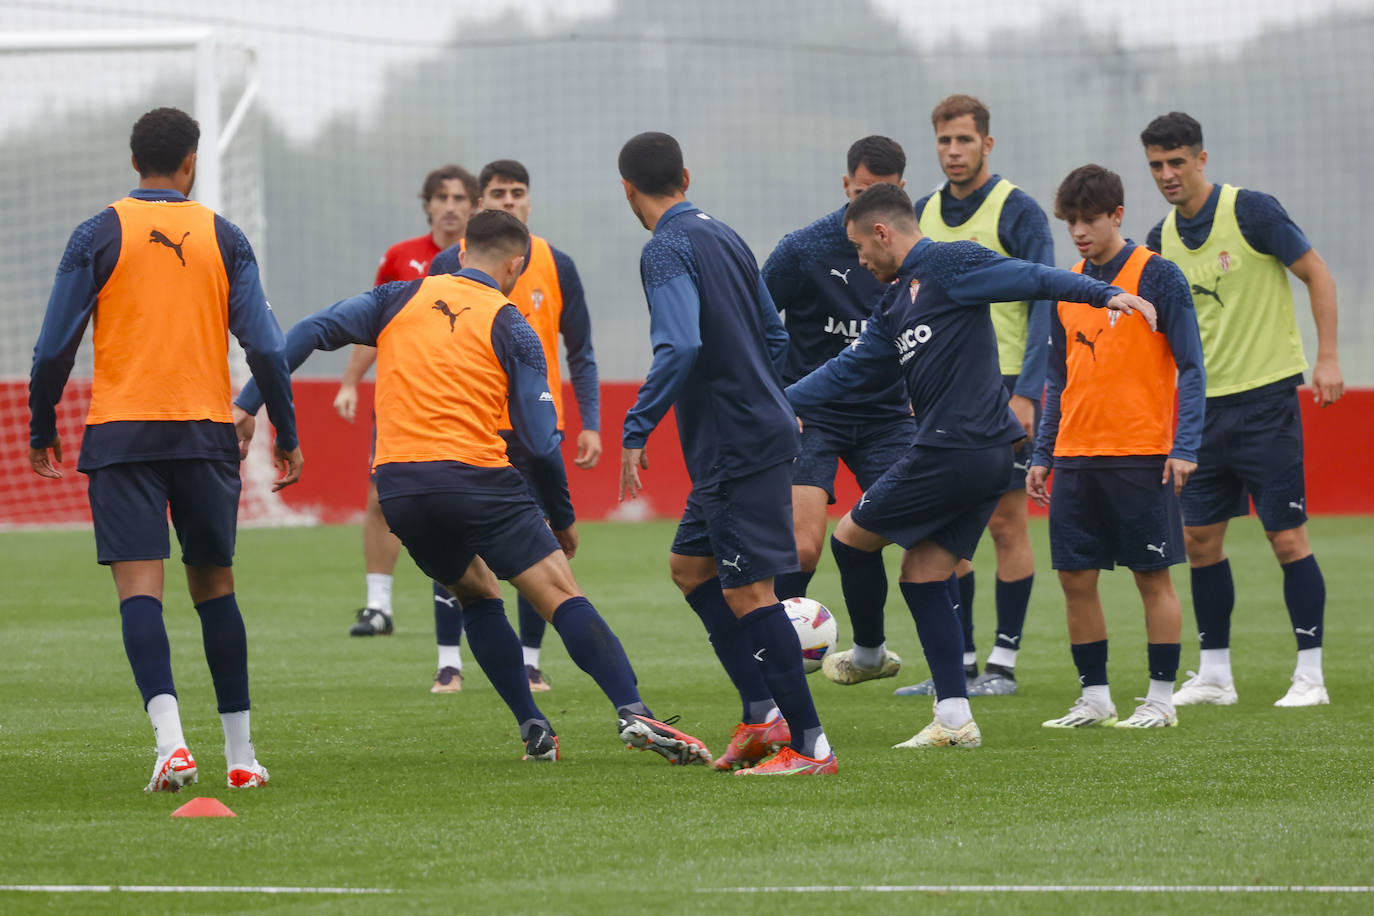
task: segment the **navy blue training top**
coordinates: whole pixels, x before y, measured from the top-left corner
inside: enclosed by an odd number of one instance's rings
[[[1047,216],[1035,200],[1022,189],[1016,188],[1009,195],[1002,209],[998,224],[998,240],[1006,252],[1014,258],[1054,267],[1053,239]],[[1039,402],[1043,390],[1047,341],[1049,330],[1049,314],[1054,302],[1032,299],[1030,309],[1026,344],[1021,371],[1016,378],[1014,393]],[[978,190],[961,200],[950,193],[948,181],[941,189],[941,216],[947,226],[956,227],[968,222],[999,181],[1006,180],[994,173]],[[914,208],[918,220],[932,194],[927,194],[915,203]]]
[[[559,445],[562,440],[548,387],[543,349],[537,335],[512,304],[498,310],[491,329],[491,346],[507,375],[510,388],[509,409],[515,433],[536,461],[531,476],[554,530],[564,530],[575,520]],[[423,280],[386,283],[354,297],[344,299],[299,321],[286,336],[286,358],[293,372],[315,350],[331,351],[353,343],[376,347],[379,334],[417,292]],[[511,467],[489,468],[472,466],[457,461],[401,462],[380,466],[376,476],[379,499],[429,492],[480,492],[507,486]],[[252,414],[261,403],[257,388],[251,380],[234,402]],[[471,268],[459,270],[456,274],[498,289],[496,282],[483,271]]]
[[[30,378],[30,447],[45,448],[57,434],[56,411],[87,326],[96,309],[99,293],[112,274],[121,250],[122,230],[116,211],[108,207],[81,224],[72,234],[59,267],[35,349]],[[267,392],[268,414],[276,430],[276,445],[289,452],[298,445],[284,338],[263,292],[258,266],[250,244],[237,226],[216,214],[216,239],[229,284],[228,327],[245,351],[249,370]],[[233,425],[209,420],[130,420],[95,424],[85,428],[77,468],[82,472],[124,462],[203,458],[239,461],[239,450]],[[186,201],[175,189],[138,189],[130,191],[128,197],[148,201]]]
[[[1162,257],[1152,257],[1142,269],[1138,294],[1156,307],[1158,332],[1164,334],[1169,344],[1177,371],[1177,425],[1169,456],[1196,462],[1203,430],[1206,378],[1195,310],[1188,284],[1181,270],[1172,262]],[[1146,462],[1141,461],[1144,456],[1053,456],[1060,420],[1060,398],[1067,381],[1067,346],[1066,333],[1056,307],[1051,314],[1051,332],[1044,407],[1035,440],[1035,450],[1032,464],[1052,468],[1156,466],[1158,455]],[[1084,274],[1109,283],[1114,279],[1138,245],[1128,239],[1126,246],[1102,267],[1085,260]]]
[[[788,348],[788,338],[750,249],[732,229],[684,200],[663,213],[641,255],[641,277],[649,308],[654,360],[624,423],[623,446],[640,449],[670,407],[674,408],[686,465],[693,483],[698,486],[744,476],[794,458],[800,443],[794,415],[781,391],[780,374]]]
[[[1102,306],[1121,289],[1076,273],[1000,256],[974,242],[940,243],[922,237],[905,257],[897,276],[858,342],[786,390],[789,399],[799,413],[875,379],[904,378],[917,419],[916,445],[947,448],[983,448],[1017,441],[1026,435],[1010,409],[998,362],[998,353],[988,302],[1024,299],[1062,299]]]
[[[857,340],[886,288],[860,262],[844,228],[845,206],[782,238],[763,266],[762,275],[777,308],[783,312],[790,343],[783,375],[785,385],[799,380]],[[911,414],[904,386],[895,380],[875,390],[848,393],[844,399],[807,410],[804,419],[848,426],[896,420]]]

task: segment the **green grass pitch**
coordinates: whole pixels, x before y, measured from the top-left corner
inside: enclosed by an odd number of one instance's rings
[[[1235,524],[1230,547],[1239,593],[1232,648],[1241,702],[1234,708],[1184,708],[1179,729],[1157,732],[1051,733],[1039,723],[1064,711],[1076,694],[1057,582],[1049,571],[1044,521],[1032,523],[1040,569],[1019,664],[1021,695],[973,700],[985,744],[974,752],[890,750],[930,720],[929,704],[891,692],[927,675],[912,623],[894,587],[888,599],[889,645],[906,660],[899,678],[842,689],[814,674],[810,685],[841,762],[838,777],[763,781],[673,767],[617,743],[611,708],[549,630],[542,664],[555,688],[539,700],[562,736],[563,762],[524,764],[513,720],[467,654],[462,694],[429,695],[435,657],[428,584],[406,559],[396,580],[397,635],[366,640],[345,635],[363,591],[359,532],[355,527],[241,531],[237,567],[250,644],[255,740],[273,781],[262,791],[232,793],[224,787],[222,740],[195,616],[173,565],[166,613],[187,738],[201,768],[201,784],[177,795],[145,795],[153,744],[122,649],[114,590],[86,532],[0,533],[5,568],[0,643],[0,885],[178,885],[390,888],[388,897],[112,893],[75,895],[0,891],[0,911],[165,912],[861,912],[1370,912],[1374,895],[1343,893],[740,893],[736,887],[822,885],[1374,885],[1374,680],[1371,675],[1374,519],[1316,518],[1310,530],[1328,581],[1326,675],[1334,705],[1312,709],[1273,709],[1287,686],[1295,649],[1282,602],[1280,573],[1253,519]],[[652,708],[721,749],[740,711],[697,622],[666,577],[671,523],[585,524],[575,569],[583,587],[623,640]],[[1146,686],[1144,620],[1128,572],[1104,575],[1114,701],[1124,713]],[[986,539],[978,560],[980,659],[992,637],[992,554]],[[229,803],[238,819],[170,820],[171,810],[198,794]],[[850,637],[832,561],[826,558],[810,592],[838,613],[843,648]],[[1185,609],[1184,667],[1197,666],[1185,570],[1175,570]]]

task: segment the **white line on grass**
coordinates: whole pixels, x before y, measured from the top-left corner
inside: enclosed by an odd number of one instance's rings
[[[1374,893],[1374,886],[1237,885],[934,885],[848,885],[844,886],[785,886],[706,888],[697,888],[699,892],[746,893],[767,893],[790,892],[799,893],[850,892],[897,893],[910,892],[933,893],[1230,893]]]
[[[389,894],[394,892],[389,889],[365,888],[266,886],[180,886],[134,885],[0,885],[0,891],[55,893],[102,893],[125,892],[150,893],[190,893],[195,894],[220,893],[296,894],[354,895]]]

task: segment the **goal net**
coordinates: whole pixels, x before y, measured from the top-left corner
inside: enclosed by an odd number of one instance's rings
[[[0,163],[5,179],[0,188],[0,318],[0,440],[8,444],[0,466],[0,527],[85,524],[89,521],[85,476],[74,471],[90,395],[92,348],[88,327],[58,411],[59,434],[64,448],[63,480],[45,480],[33,474],[24,455],[28,438],[28,372],[53,280],[71,230],[138,183],[129,161],[128,136],[132,124],[144,111],[163,106],[179,107],[195,116],[202,127],[195,197],[243,228],[261,262],[266,256],[262,118],[255,103],[257,90],[254,56],[245,49],[216,41],[212,31],[200,29],[157,32],[49,32],[0,35]],[[271,489],[273,474],[267,435],[262,435],[245,467],[241,521],[287,521],[292,515]],[[241,350],[231,339],[230,368],[236,388],[247,379],[247,367]]]

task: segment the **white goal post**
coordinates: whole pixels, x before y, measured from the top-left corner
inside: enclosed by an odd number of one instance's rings
[[[0,428],[9,458],[0,463],[0,528],[89,524],[84,476],[73,471],[90,390],[91,350],[88,334],[79,351],[58,415],[65,456],[63,481],[41,480],[22,461],[21,442],[27,440],[27,382],[29,365],[55,271],[72,229],[137,183],[128,161],[128,131],[139,114],[161,105],[184,108],[198,121],[201,132],[194,197],[241,227],[262,263],[266,254],[263,131],[256,54],[250,49],[222,41],[211,27],[153,30],[91,30],[0,33],[0,81],[7,87],[0,99],[0,208],[8,217],[0,223]],[[290,511],[270,487],[274,474],[267,435],[261,435],[245,465],[240,518],[244,523],[288,523],[308,520]],[[247,380],[247,368],[241,349],[231,340],[230,369],[236,386]]]

